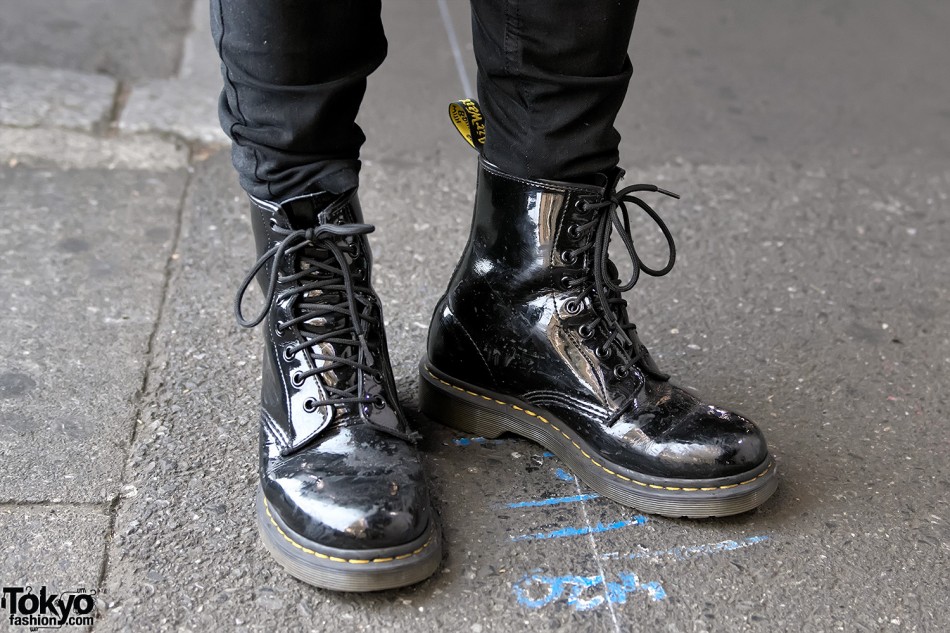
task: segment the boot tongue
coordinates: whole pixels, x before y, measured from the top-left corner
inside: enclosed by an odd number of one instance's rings
[[[282,202],[281,206],[287,214],[289,221],[294,229],[304,229],[325,224],[348,224],[361,222],[361,213],[352,191],[341,194],[322,192],[291,198]]]
[[[595,187],[600,190],[601,195],[605,199],[611,195],[617,188],[625,173],[620,167],[614,167],[602,172],[592,173],[584,176],[571,179],[570,182],[589,187]]]

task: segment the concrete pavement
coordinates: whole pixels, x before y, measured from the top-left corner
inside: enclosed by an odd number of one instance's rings
[[[231,314],[232,294],[253,260],[246,206],[214,126],[213,48],[201,22],[205,8],[180,4],[156,17],[140,2],[123,5],[166,36],[157,64],[141,64],[148,36],[124,66],[99,66],[79,32],[55,43],[73,57],[54,56],[41,36],[0,52],[0,210],[0,310],[6,311],[0,336],[0,583],[57,589],[98,588],[95,630],[586,631],[942,631],[950,627],[950,525],[947,415],[950,359],[950,260],[950,79],[942,72],[950,13],[941,2],[772,4],[686,0],[642,4],[631,51],[637,73],[619,123],[629,182],[654,182],[683,194],[683,200],[657,203],[678,241],[677,268],[665,279],[643,279],[630,296],[632,314],[663,368],[720,404],[737,408],[762,423],[778,457],[783,480],[775,497],[753,514],[721,520],[678,521],[646,516],[596,496],[535,444],[511,438],[493,441],[460,436],[417,415],[415,372],[431,310],[465,241],[474,181],[474,155],[452,129],[444,110],[474,79],[465,3],[434,0],[395,0],[385,5],[391,56],[371,82],[360,121],[368,135],[361,197],[373,223],[376,270],[401,396],[419,428],[447,543],[447,558],[436,576],[416,587],[366,596],[333,594],[302,585],[274,566],[258,541],[251,504],[255,483],[259,334],[239,330]],[[638,243],[652,260],[664,256],[653,225],[636,220]],[[59,79],[89,99],[67,99]],[[10,14],[25,22],[36,17],[22,7]],[[102,0],[87,0],[92,20]]]

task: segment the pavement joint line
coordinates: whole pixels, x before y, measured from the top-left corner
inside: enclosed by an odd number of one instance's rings
[[[112,505],[113,501],[105,502],[87,502],[43,500],[39,501],[24,501],[12,499],[8,500],[0,500],[0,510],[10,508],[33,509],[51,509],[64,508],[81,509],[85,508],[92,509],[104,509]]]
[[[110,131],[115,130],[129,96],[131,93],[131,87],[129,83],[120,79],[117,83],[115,92],[113,96],[112,106],[108,114],[108,118],[104,123],[104,127]]]
[[[200,0],[192,0],[192,4],[189,10],[189,14],[188,25],[181,38],[180,45],[176,47],[175,56],[173,63],[173,70],[169,77],[172,78],[180,78],[184,72],[185,53],[185,49],[188,39],[196,30],[195,17],[195,13],[200,5],[208,5]]]
[[[156,132],[128,134],[117,134],[115,129],[103,129],[100,121],[98,132],[86,131],[47,125],[25,126],[9,126],[0,124],[0,159],[6,166],[51,164],[62,170],[91,169],[118,169],[142,171],[172,171],[189,167],[195,150],[192,144],[172,135]]]
[[[580,505],[581,510],[585,523],[588,528],[588,542],[593,555],[593,559],[596,563],[601,582],[605,592],[605,596],[609,598],[610,590],[607,584],[605,571],[597,547],[587,509],[587,501],[581,498]],[[608,598],[606,601],[609,613],[616,633],[621,633],[622,630],[612,601]],[[576,475],[573,478],[578,496],[583,496],[583,491],[580,485],[580,481]]]
[[[164,319],[176,266],[175,262],[180,248],[184,222],[184,211],[194,178],[194,170],[190,169],[187,173],[178,204],[172,243],[166,260],[160,300],[154,324],[148,338],[145,353],[146,359],[145,370],[141,384],[135,397],[136,402],[132,416],[132,427],[129,434],[125,459],[119,484],[124,484],[129,477],[140,424],[148,396],[153,370],[157,369],[154,365],[154,355],[157,337]],[[122,496],[117,494],[109,505],[109,522],[105,540],[102,562],[97,579],[97,586],[100,590],[105,588],[108,577],[111,547],[114,537],[118,512]]]

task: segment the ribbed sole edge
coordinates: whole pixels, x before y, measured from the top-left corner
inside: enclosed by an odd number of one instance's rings
[[[763,504],[777,490],[778,480],[774,461],[770,456],[758,467],[740,475],[726,478],[700,481],[668,478],[660,479],[633,472],[600,457],[572,430],[552,416],[544,417],[526,407],[511,403],[492,394],[483,393],[462,382],[438,375],[424,359],[420,366],[420,407],[423,413],[432,420],[466,433],[491,439],[506,433],[512,433],[536,442],[556,455],[586,484],[595,491],[617,502],[645,513],[677,518],[700,518],[728,516],[747,512]]]
[[[421,537],[403,547],[371,551],[321,548],[291,531],[268,505],[262,490],[258,489],[256,507],[259,531],[266,550],[292,576],[311,585],[329,590],[345,592],[366,592],[387,590],[412,585],[422,581],[434,574],[442,560],[442,539],[440,527],[433,521]]]

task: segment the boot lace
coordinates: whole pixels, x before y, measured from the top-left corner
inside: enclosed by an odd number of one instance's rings
[[[579,238],[593,233],[593,240],[586,240],[584,246],[562,253],[562,259],[569,264],[585,253],[592,251],[592,276],[588,270],[580,277],[564,280],[567,287],[580,290],[578,294],[565,305],[569,313],[579,314],[586,299],[591,298],[600,308],[591,311],[592,318],[579,326],[578,331],[582,338],[591,338],[600,326],[606,335],[595,351],[598,358],[605,359],[617,352],[621,361],[613,367],[614,378],[623,379],[643,358],[645,351],[636,333],[636,324],[629,322],[626,310],[627,303],[622,294],[632,289],[639,280],[641,273],[655,277],[665,276],[672,269],[675,261],[675,245],[671,232],[655,210],[635,194],[643,192],[659,193],[677,199],[679,195],[651,184],[635,184],[613,192],[600,202],[584,201],[579,205],[583,212],[593,214],[588,220],[571,225],[568,229],[570,235]],[[668,262],[661,268],[653,268],[643,263],[636,250],[631,233],[627,203],[633,203],[650,216],[660,229],[666,239],[669,251]],[[614,265],[610,262],[608,253],[611,237],[615,228],[632,262],[632,275],[626,282],[613,278]],[[619,417],[620,409],[612,418]]]
[[[296,374],[291,378],[298,386],[309,377],[336,371],[336,380],[321,380],[329,397],[325,400],[312,399],[306,408],[310,412],[322,406],[384,404],[363,394],[363,373],[382,377],[382,372],[372,365],[376,357],[370,349],[368,338],[375,327],[381,326],[375,293],[368,285],[360,285],[345,256],[357,254],[354,238],[374,231],[372,224],[325,224],[303,230],[288,229],[274,225],[271,230],[285,237],[262,255],[248,273],[238,291],[234,305],[236,320],[241,327],[252,328],[262,322],[275,302],[290,302],[291,319],[276,323],[278,333],[293,327],[300,334],[299,342],[284,349],[285,360],[305,349],[313,361],[314,368]],[[257,274],[269,261],[273,261],[265,293],[264,306],[253,318],[245,318],[241,307],[244,297]],[[286,256],[296,257],[293,274],[281,275],[279,264]],[[407,439],[405,435],[389,428],[378,426],[385,432]],[[294,284],[278,295],[277,284]],[[365,416],[360,417],[375,427]]]

